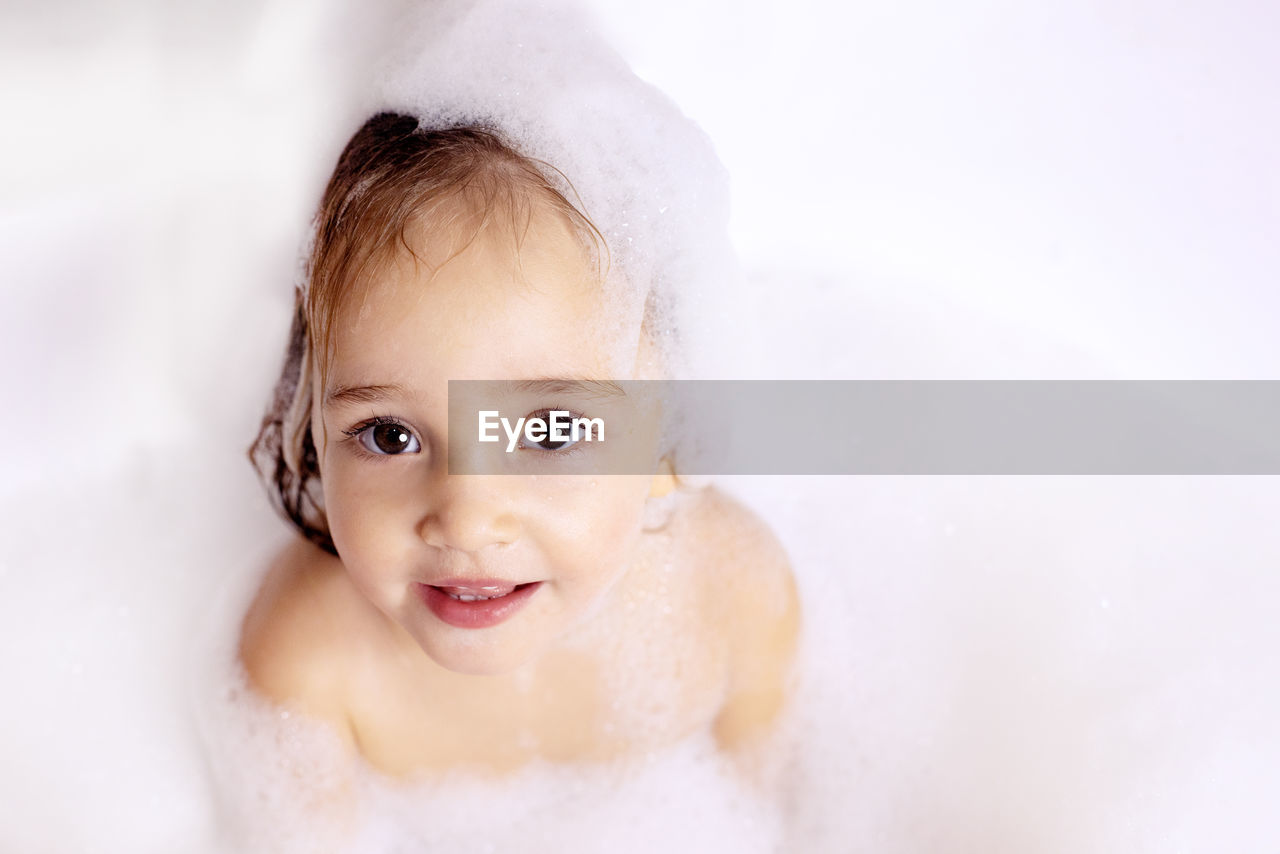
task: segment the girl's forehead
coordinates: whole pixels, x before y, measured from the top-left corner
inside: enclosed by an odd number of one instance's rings
[[[593,270],[599,268],[596,247],[565,214],[548,203],[533,197],[518,205],[515,200],[485,204],[454,199],[431,206],[409,220],[404,230],[403,240],[395,244],[397,260],[413,261],[437,269],[474,245],[491,252],[492,260],[505,256],[509,263],[516,265],[535,259],[551,256],[562,262]]]
[[[384,373],[396,366],[433,366],[423,373],[450,372],[453,378],[526,378],[546,376],[552,371],[605,373],[601,378],[626,378],[638,345],[639,327],[611,299],[593,263],[569,228],[553,219],[533,217],[523,235],[505,234],[499,229],[481,231],[459,249],[433,239],[429,228],[368,282],[363,294],[340,313],[335,331],[335,365],[338,374],[359,364],[359,373]]]
[[[554,212],[537,209],[525,220],[517,215],[494,212],[478,221],[476,212],[464,217],[439,215],[414,219],[406,228],[402,239],[394,243],[390,254],[367,281],[365,291],[379,291],[384,300],[404,296],[416,299],[427,293],[449,296],[485,297],[492,287],[504,295],[550,291],[604,300],[606,293],[597,261],[564,218]]]

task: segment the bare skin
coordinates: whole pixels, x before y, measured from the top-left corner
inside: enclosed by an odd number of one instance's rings
[[[734,500],[711,487],[686,497],[689,507],[660,533],[646,534],[634,564],[612,590],[602,608],[520,676],[456,674],[413,652],[399,629],[352,587],[340,560],[299,539],[275,560],[244,623],[241,657],[257,690],[278,702],[291,704],[333,726],[354,754],[385,775],[406,777],[464,767],[480,772],[504,773],[537,759],[558,761],[611,759],[668,745],[708,726],[726,752],[745,751],[768,734],[784,704],[800,615],[792,577],[780,546],[758,519]]]

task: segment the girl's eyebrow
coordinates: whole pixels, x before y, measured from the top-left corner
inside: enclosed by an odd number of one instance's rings
[[[346,405],[358,403],[376,403],[385,401],[393,397],[406,397],[406,390],[400,384],[384,384],[382,385],[336,386],[327,394],[323,405],[325,409],[338,405]]]
[[[509,382],[509,387],[512,391],[550,395],[580,395],[590,398],[627,397],[626,391],[616,383],[608,380],[574,379],[541,378]]]
[[[626,391],[615,382],[607,380],[544,378],[508,382],[508,388],[515,392],[551,395],[579,395],[593,399],[617,397],[627,397]],[[348,386],[335,386],[326,396],[323,408],[328,408],[359,403],[380,403],[396,397],[402,398],[410,396],[402,384],[385,384]]]

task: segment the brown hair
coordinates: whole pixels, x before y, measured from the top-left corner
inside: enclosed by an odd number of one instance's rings
[[[592,256],[603,279],[609,251],[600,232],[567,197],[574,189],[556,168],[521,154],[495,130],[474,125],[422,130],[416,117],[386,112],[369,119],[346,145],[323,195],[316,219],[302,283],[295,292],[295,308],[283,368],[258,434],[248,453],[277,509],[308,539],[336,555],[324,510],[318,456],[310,421],[313,395],[323,391],[333,353],[332,326],[341,306],[402,249],[413,254],[404,230],[419,219],[431,220],[444,239],[455,239],[462,219],[468,222],[471,237],[451,253],[457,255],[498,216],[510,216],[511,233],[519,240],[539,202],[564,218]]]

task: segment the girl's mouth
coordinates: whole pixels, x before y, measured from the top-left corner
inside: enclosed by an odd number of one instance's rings
[[[543,582],[538,581],[523,584],[497,583],[457,583],[441,585],[414,584],[420,596],[429,610],[442,621],[456,627],[474,629],[491,627],[508,619],[528,601]]]

